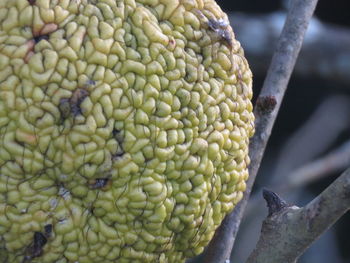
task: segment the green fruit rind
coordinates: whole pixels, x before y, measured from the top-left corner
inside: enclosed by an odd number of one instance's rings
[[[232,210],[242,197],[248,175],[248,142],[254,131],[254,117],[252,111],[252,75],[239,42],[235,38],[226,16],[213,0],[0,0],[0,261],[15,263],[31,262],[40,263],[117,263],[142,262],[179,263],[203,251],[226,214]]]

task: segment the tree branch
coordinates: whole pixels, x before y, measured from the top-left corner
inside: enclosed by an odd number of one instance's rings
[[[326,155],[319,158],[300,167],[289,173],[284,176],[280,176],[278,180],[275,180],[273,184],[269,184],[268,188],[272,189],[276,189],[277,192],[283,192],[285,195],[296,189],[299,189],[304,186],[317,180],[327,176],[333,173],[342,171],[350,166],[350,140],[343,143],[343,144]],[[246,216],[249,217],[256,216],[257,211],[260,211],[260,198],[258,193],[251,196],[249,204],[246,212]]]
[[[205,254],[205,263],[223,263],[229,258],[240,223],[259,167],[274,123],[284,95],[292,72],[304,38],[305,33],[317,3],[317,0],[294,0],[289,10],[285,25],[282,32],[266,78],[255,108],[256,124],[255,122],[256,134],[252,139],[250,145],[250,149],[251,165],[249,169],[250,176],[247,182],[247,189],[242,201],[236,207],[233,212],[226,217],[217,231]]]
[[[292,171],[310,162],[323,153],[327,151],[330,147],[339,137],[341,133],[350,128],[350,121],[349,117],[350,113],[350,98],[339,95],[332,95],[321,102],[306,122],[295,132],[289,137],[279,152],[274,166],[275,166],[274,170],[269,179],[274,185],[282,183],[285,184],[286,179]],[[345,169],[346,165],[341,171]]]
[[[275,160],[273,172],[268,176],[268,181],[264,186],[279,192],[288,193],[292,190],[298,188],[335,172],[340,172],[350,166],[350,142],[346,142],[338,148],[317,159],[315,158],[327,150],[338,139],[340,134],[350,127],[349,115],[350,113],[350,100],[342,96],[332,96],[323,101],[308,119],[306,123],[290,136],[280,151],[276,160]],[[259,188],[257,192],[250,197],[248,206],[245,214],[245,218],[256,217],[256,213],[262,209],[260,205],[261,198]],[[293,194],[297,193],[293,190]]]
[[[288,175],[285,179],[284,183],[280,182],[278,188],[281,191],[285,192],[305,185],[316,180],[326,176],[332,173],[341,171],[345,169],[350,166],[350,139],[338,148],[324,156],[297,169]]]
[[[295,262],[314,241],[336,221],[345,213],[350,209],[350,168],[317,197],[303,208],[299,208],[295,206],[286,207],[267,217],[263,223],[261,235],[255,250],[251,254],[246,263],[290,263]],[[270,203],[273,199],[269,199]]]
[[[346,84],[350,83],[350,74],[347,73],[350,66],[350,29],[343,27],[324,23],[316,18],[312,18],[310,25],[305,37],[305,42],[301,50],[301,52],[295,67],[295,74],[304,77],[313,77],[342,84]],[[261,75],[265,74],[267,65],[274,51],[274,48],[280,34],[286,16],[285,12],[280,11],[271,14],[263,15],[256,15],[237,13],[233,13],[229,14],[230,21],[238,38],[241,42],[249,59],[250,64],[254,70],[255,74]]]

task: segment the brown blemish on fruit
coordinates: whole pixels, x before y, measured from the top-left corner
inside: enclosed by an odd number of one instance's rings
[[[111,180],[108,179],[110,178],[98,178],[89,181],[89,188],[93,190],[97,189],[101,189],[105,190],[107,187],[111,185]]]
[[[24,62],[27,63],[28,63],[29,59],[34,55],[34,47],[36,43],[34,39],[32,39],[26,42],[28,43],[24,44],[27,46],[27,52],[24,58]]]
[[[216,19],[209,19],[208,22],[209,29],[210,29],[215,32],[220,39],[221,40],[225,42],[229,47],[232,47],[232,39],[231,35],[229,31],[229,23],[226,21],[222,19],[214,20]]]
[[[229,30],[229,23],[228,21],[221,18],[218,19],[214,18],[209,18],[204,15],[200,10],[196,9],[194,11],[201,21],[205,28],[209,29],[214,32],[217,37],[220,41],[222,41],[230,48],[232,47],[233,41],[231,34]]]
[[[173,37],[169,37],[168,45],[168,49],[170,50],[174,50],[176,46],[176,42],[174,38]]]
[[[40,30],[35,30],[33,29],[32,33],[34,37],[38,37],[43,35],[47,35],[52,33],[58,29],[58,25],[54,23],[47,23],[49,24],[45,24]]]
[[[87,90],[83,88],[77,88],[73,93],[70,99],[71,109],[71,111],[73,114],[75,116],[82,113],[80,106],[80,105],[83,101],[88,95],[89,94]]]
[[[73,92],[71,97],[69,98],[63,98],[60,100],[59,107],[61,114],[64,119],[68,118],[72,113],[74,117],[82,113],[80,106],[83,101],[89,94],[89,92],[84,88],[78,88]]]
[[[31,262],[32,259],[42,256],[43,252],[43,248],[46,243],[47,243],[47,240],[46,235],[40,232],[34,232],[33,243],[28,246],[25,253],[26,253],[26,255],[23,260],[22,263]]]

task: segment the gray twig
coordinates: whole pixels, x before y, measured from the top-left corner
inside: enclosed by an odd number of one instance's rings
[[[309,28],[306,34],[304,43],[294,70],[295,75],[302,77],[310,77],[334,82],[338,83],[347,88],[350,81],[350,74],[347,73],[350,66],[350,32],[349,28],[339,26],[325,23],[314,17],[310,22]],[[280,11],[269,14],[257,15],[238,13],[229,13],[229,17],[237,37],[241,42],[244,48],[255,75],[264,75],[267,69],[267,66],[274,51],[274,48],[280,34],[286,16],[285,12]]]
[[[217,231],[211,243],[206,251],[204,263],[222,263],[229,258],[240,223],[259,167],[274,123],[284,95],[292,72],[302,44],[305,33],[317,3],[317,0],[294,0],[289,10],[285,25],[282,32],[262,89],[255,108],[256,124],[255,122],[256,134],[252,139],[250,145],[250,149],[251,165],[249,169],[250,175],[247,184],[247,189],[242,201],[237,206],[232,213],[226,217]]]
[[[274,189],[279,192],[289,193],[290,191],[322,178],[335,172],[340,172],[350,166],[350,141],[333,150],[325,155],[316,159],[321,153],[326,152],[339,136],[343,132],[350,127],[350,122],[349,118],[350,110],[350,100],[345,97],[337,95],[338,96],[331,96],[321,103],[306,123],[288,138],[285,144],[280,151],[274,165],[274,172],[269,176],[268,181],[265,185],[270,189]],[[248,206],[245,214],[245,218],[256,217],[257,211],[261,211],[260,200],[260,191],[256,191],[250,198]],[[248,237],[252,239],[252,233]]]
[[[248,259],[246,263],[281,263],[279,262],[290,263],[295,262],[312,243],[337,220],[350,209],[350,169],[348,169],[324,191],[317,197],[303,208],[292,206],[286,207],[269,216],[264,220],[260,238],[256,247]]]
[[[298,187],[303,186],[318,179],[322,178],[335,172],[339,172],[345,169],[350,166],[350,140],[349,140],[336,149],[324,156],[297,169],[288,175],[285,179],[284,184],[280,183],[278,187],[279,190],[284,192],[289,191]]]
[[[279,152],[275,164],[274,171],[269,179],[274,185],[282,181],[284,185],[287,177],[293,170],[312,161],[321,154],[327,151],[334,142],[338,139],[340,134],[350,127],[350,121],[349,117],[350,113],[350,98],[340,95],[333,95],[333,96],[326,98],[317,108],[305,123],[295,132],[289,137],[284,145]]]

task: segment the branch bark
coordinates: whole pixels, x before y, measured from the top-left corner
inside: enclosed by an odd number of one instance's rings
[[[263,223],[261,235],[255,250],[251,254],[246,263],[294,263],[314,241],[325,231],[331,226],[345,213],[350,209],[350,169],[348,169],[324,191],[317,197],[303,208],[292,206],[283,207],[279,210],[275,211],[265,219]],[[274,206],[268,202],[275,202],[276,198],[266,199],[269,207]]]
[[[318,0],[294,0],[289,10],[285,25],[282,32],[266,78],[255,108],[256,124],[255,122],[256,134],[252,139],[250,145],[250,149],[251,165],[249,169],[250,176],[247,182],[247,189],[242,201],[236,207],[233,212],[226,217],[217,231],[214,237],[206,251],[204,263],[223,263],[229,259],[236,235],[246,206],[250,195],[251,190],[267,144],[268,139],[270,135],[293,69],[300,50],[307,27],[317,4]]]

